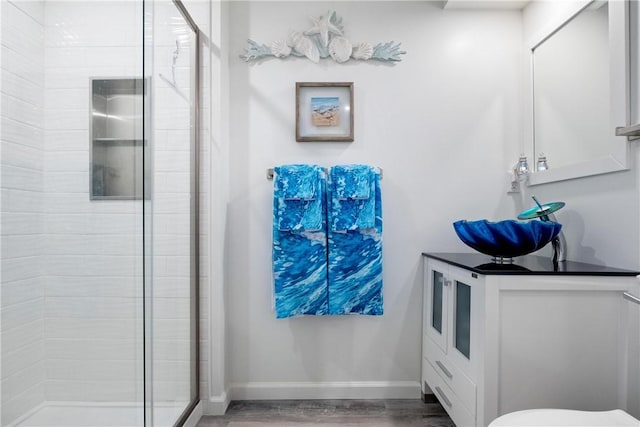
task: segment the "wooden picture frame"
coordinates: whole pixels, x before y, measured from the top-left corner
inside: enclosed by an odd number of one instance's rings
[[[327,141],[336,142],[354,142],[354,109],[353,82],[296,82],[296,141],[301,142]]]

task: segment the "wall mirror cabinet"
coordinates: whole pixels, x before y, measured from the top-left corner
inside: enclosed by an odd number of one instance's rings
[[[560,2],[556,7],[563,10],[551,10],[552,6],[548,6],[544,13],[555,14],[552,20],[537,19],[549,27],[538,30],[528,43],[531,62],[531,91],[530,144],[526,151],[536,160],[542,155],[546,156],[549,169],[542,171],[534,170],[530,178],[530,185],[538,184],[618,171],[627,169],[627,138],[616,134],[616,127],[629,125],[628,86],[629,42],[628,1],[582,1]]]

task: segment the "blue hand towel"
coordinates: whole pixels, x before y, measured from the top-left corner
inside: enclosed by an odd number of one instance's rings
[[[371,191],[371,177],[372,167],[365,165],[344,165],[342,166],[336,166],[331,169],[332,177],[335,182],[336,194],[340,200],[364,200],[369,199]]]
[[[328,312],[333,315],[350,314],[383,315],[382,277],[382,203],[379,171],[369,166],[371,183],[369,199],[361,200],[341,200],[334,182],[329,186],[328,204],[329,220],[332,224],[345,224],[351,220],[351,228],[347,229],[328,227]],[[348,207],[351,202],[369,202],[373,207],[356,205],[356,213],[344,209],[345,203]],[[341,193],[351,195],[363,195],[364,190]],[[365,209],[372,209],[373,213],[367,213],[366,223],[364,216]],[[337,209],[336,204],[341,205]],[[336,216],[342,217],[336,220]]]
[[[324,169],[315,165],[297,165],[286,165],[274,168],[275,177],[274,182],[274,212],[278,230],[296,232],[321,230],[324,217],[322,209],[325,202],[321,186],[324,181]]]
[[[330,230],[340,232],[371,228],[375,228],[375,181],[376,171],[373,167],[366,165],[339,165],[331,168],[330,175],[331,210],[330,215]]]
[[[325,172],[319,166],[302,164],[294,164],[292,165],[286,165],[274,168],[276,175],[276,184],[281,191],[285,200],[315,200],[318,190],[320,174]]]
[[[303,315],[322,315],[328,313],[327,284],[326,189],[326,181],[324,169],[314,165],[289,165],[274,168],[275,173],[273,203],[273,270],[275,310],[277,318],[285,318]]]

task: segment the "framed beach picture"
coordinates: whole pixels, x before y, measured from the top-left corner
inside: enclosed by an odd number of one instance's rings
[[[353,126],[354,122],[353,95],[353,82],[330,82],[326,83],[316,82],[296,82],[296,141],[300,142],[323,141],[352,142],[354,138]]]

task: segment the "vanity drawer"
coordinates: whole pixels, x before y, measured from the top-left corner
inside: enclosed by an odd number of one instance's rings
[[[451,362],[435,343],[427,337],[423,337],[423,354],[443,381],[453,390],[460,399],[464,406],[475,416],[476,411],[476,386],[455,364]]]
[[[452,391],[428,360],[423,357],[423,377],[427,384],[438,400],[445,409],[455,424],[459,427],[475,426],[475,414],[470,413],[462,403],[457,394]]]

